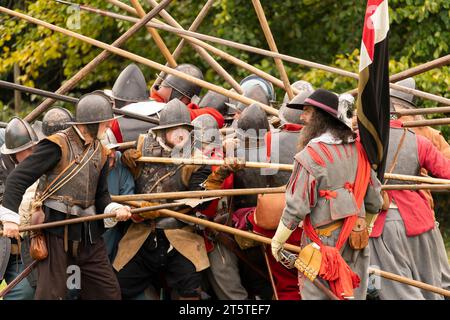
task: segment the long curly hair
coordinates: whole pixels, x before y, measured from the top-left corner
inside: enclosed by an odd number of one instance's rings
[[[356,134],[349,128],[344,124],[327,113],[318,108],[314,108],[309,122],[301,131],[298,147],[299,151],[303,149],[312,139],[317,137],[328,131],[332,135],[336,138],[343,141],[343,143],[348,143],[356,137]]]

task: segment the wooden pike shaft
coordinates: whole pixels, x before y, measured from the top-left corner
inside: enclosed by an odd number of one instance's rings
[[[441,67],[446,65],[450,63],[450,54],[444,56],[409,69],[398,73],[393,75],[389,78],[390,82],[396,82],[428,71],[432,69]]]
[[[407,121],[403,122],[403,127],[418,127],[427,126],[442,125],[446,125],[450,124],[450,118],[439,118],[441,119],[421,120]]]
[[[196,45],[192,44],[193,49],[211,66],[214,70],[228,82],[237,92],[242,94],[243,92],[240,86],[228,72],[216,61],[208,54],[205,49],[197,47]],[[184,28],[163,9],[160,13],[161,17],[174,27],[182,29]],[[159,4],[154,0],[147,1],[154,7],[155,7]]]
[[[285,186],[280,187],[266,188],[240,189],[216,190],[195,191],[173,192],[157,193],[111,196],[112,200],[116,202],[135,201],[141,200],[145,201],[160,200],[167,200],[191,198],[225,197],[230,196],[251,195],[262,194],[285,193]],[[417,185],[382,185],[382,190],[450,190],[450,184],[419,184]]]
[[[190,40],[188,41],[212,53],[217,56],[230,62],[250,72],[255,74],[281,88],[286,89],[283,81],[241,60],[211,45],[193,37],[190,37],[184,34],[187,31],[172,27],[165,24],[149,22],[146,26],[151,26],[155,28],[164,30],[168,28],[174,32],[173,30],[177,31],[177,34],[185,40]],[[97,9],[92,8],[85,6],[80,6],[81,9],[113,18],[134,22],[139,19],[136,18],[120,15]],[[159,84],[161,81],[165,73],[161,73],[158,79],[155,80],[154,86]],[[294,94],[298,94],[300,91],[293,87],[290,87]],[[174,54],[174,58],[179,57]]]
[[[226,161],[222,160],[200,159],[169,158],[157,157],[141,157],[135,161],[142,162],[153,163],[176,164],[202,165],[213,165],[217,166],[224,165]],[[294,165],[284,164],[278,164],[259,162],[245,162],[245,168],[260,168],[277,169],[285,171],[292,171]]]
[[[175,68],[177,65],[176,61],[169,50],[161,37],[156,29],[147,26],[147,29],[153,38],[156,44],[164,56],[170,67]],[[144,10],[140,4],[138,0],[131,0],[131,2],[135,9],[140,19],[141,18],[142,19],[146,14]]]
[[[101,214],[97,214],[92,216],[85,217],[81,217],[52,222],[27,226],[19,228],[19,232],[24,232],[57,227],[86,222],[89,222],[101,220],[109,218],[113,218],[117,215],[114,213],[105,213]],[[154,206],[146,207],[131,209],[131,214],[136,214],[163,209],[170,208],[183,205],[181,203],[168,203]],[[2,236],[4,232],[0,231],[0,236]]]
[[[4,297],[7,294],[15,287],[25,278],[30,274],[39,261],[37,260],[33,260],[14,280],[7,284],[7,285],[0,293],[0,299]]]
[[[450,191],[450,184],[417,184],[413,185],[382,185],[381,188],[383,190],[424,190],[445,191]]]
[[[135,161],[142,162],[153,163],[176,164],[199,165],[210,165],[219,166],[227,163],[223,160],[199,159],[170,158],[156,157],[141,157]],[[385,173],[385,178],[389,179],[407,181],[411,181],[423,183],[438,184],[450,184],[450,180],[446,179],[439,179],[427,177],[413,176],[406,175]],[[293,165],[287,164],[274,163],[254,162],[246,162],[242,164],[247,168],[261,168],[278,170],[287,171],[293,171]]]
[[[417,115],[433,114],[438,113],[450,113],[450,106],[445,106],[447,107],[424,108],[399,110],[392,113],[399,115],[397,116]]]
[[[158,210],[163,214],[181,220],[201,225],[220,231],[247,238],[264,244],[271,245],[271,238],[264,237],[250,232],[244,231],[227,226],[219,224],[203,219],[201,219],[167,209]],[[420,288],[448,296],[450,296],[450,291],[445,290],[417,281],[396,275],[391,274],[377,269],[369,268],[369,271],[376,272],[381,276],[391,280],[414,286],[421,286]],[[300,247],[285,243],[283,247],[285,249],[295,253],[300,253],[301,248]]]
[[[278,53],[278,49],[272,33],[271,31],[266,17],[262,6],[259,0],[252,0],[253,5],[257,14],[261,27],[264,33],[266,39],[268,43],[269,47],[272,52]],[[290,100],[292,100],[294,96],[286,71],[283,64],[282,60],[276,57],[274,60],[284,85],[286,91]]]
[[[223,39],[199,33],[179,29],[166,25],[167,24],[149,22],[148,25],[155,28],[181,35],[184,35],[204,41],[208,41],[241,50],[274,58],[278,58],[285,61],[325,71],[347,77],[355,79],[359,78],[358,74],[337,68],[328,66],[302,59],[278,53]],[[407,92],[421,97],[442,103],[445,105],[448,104],[448,99],[420,91],[411,89],[397,85],[396,89],[403,92]],[[135,18],[117,14],[102,10],[90,8],[86,6],[81,6],[81,9],[107,16],[132,22],[136,21]],[[443,61],[436,62],[436,67],[444,65],[448,63],[447,55]],[[419,74],[417,67],[415,67],[404,71],[404,77],[410,69],[415,74]],[[423,69],[424,72],[431,69],[434,64],[432,62],[427,68]],[[355,95],[357,93],[357,89],[348,92]],[[273,82],[276,85],[280,87],[280,82]],[[292,87],[294,94],[296,89]],[[272,82],[267,77],[265,79]],[[395,86],[395,84],[390,84],[391,86]],[[264,78],[260,73],[259,76]]]
[[[70,103],[76,104],[79,99],[73,97],[55,93],[40,89],[25,86],[0,80],[0,87],[11,89],[38,95],[45,97]],[[159,124],[159,119],[152,117],[150,117],[116,108],[113,108],[113,112],[116,114],[124,115],[132,118],[156,124]]]
[[[145,200],[143,201],[161,200],[165,199],[166,200],[180,199],[191,198],[205,198],[214,197],[221,196],[219,197],[242,195],[270,194],[275,193],[285,193],[285,187],[281,186],[283,187],[267,188],[238,189],[220,190],[194,191],[174,192],[142,194],[111,196],[112,201],[119,202]]]
[[[193,31],[195,32],[200,25],[201,24],[208,13],[210,9],[214,3],[215,0],[208,0],[202,8],[201,10],[189,28],[188,31]],[[172,56],[177,60],[186,44],[186,39],[182,38],[178,45],[172,54]],[[162,72],[161,72],[155,81],[153,85],[153,87],[159,85],[162,81],[166,73]]]
[[[415,67],[411,68],[390,76],[389,80],[391,83],[395,82],[426,72],[430,70],[444,66],[450,63],[450,54],[436,59]],[[357,88],[347,92],[353,95],[357,95]]]
[[[450,291],[434,286],[415,280],[411,279],[392,273],[381,270],[375,268],[369,267],[369,273],[372,274],[378,275],[384,278],[402,283],[412,286],[438,294],[442,295],[446,297],[450,297]]]
[[[77,33],[48,23],[24,14],[1,7],[0,8],[0,12],[6,13],[45,27],[50,29],[78,39],[85,42],[129,59],[146,65],[150,67],[176,76],[196,84],[206,89],[211,90],[248,105],[253,103],[257,103],[268,113],[277,116],[278,114],[278,110],[267,105],[259,103],[259,102],[218,86],[191,76],[184,73],[160,64],[153,61],[119,48],[109,45],[97,40],[81,35]]]
[[[64,94],[71,90],[77,83],[83,79],[102,62],[110,56],[111,52],[107,50],[104,50],[90,62],[62,85],[55,93]],[[163,0],[158,7],[153,9],[142,19],[134,25],[115,41],[110,45],[113,47],[119,47],[121,46],[148,22],[173,0]],[[36,119],[39,115],[50,107],[56,101],[52,99],[46,99],[24,118],[26,121],[31,122]],[[9,12],[3,11],[5,13],[11,14],[10,12],[15,12],[11,10]]]

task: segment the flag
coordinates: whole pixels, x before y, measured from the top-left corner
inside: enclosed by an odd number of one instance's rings
[[[362,42],[360,56],[359,77],[357,107],[357,115],[360,138],[372,166],[377,172],[378,177],[382,182],[384,173],[389,138],[390,103],[389,90],[389,75],[388,66],[389,60],[388,45],[389,23],[388,0],[368,0],[366,10],[362,38]]]

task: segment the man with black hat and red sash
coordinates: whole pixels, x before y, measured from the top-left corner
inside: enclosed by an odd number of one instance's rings
[[[355,135],[351,129],[351,112],[348,108],[348,104],[340,104],[338,96],[330,91],[319,89],[297,106],[303,110],[302,118],[306,125],[301,131],[300,144],[301,151],[295,156],[293,171],[286,190],[286,205],[276,232],[272,240],[272,254],[278,262],[283,259],[283,245],[300,223],[303,224],[302,250],[297,264],[301,276],[299,280],[301,299],[326,299],[325,294],[311,283],[318,276],[326,281],[332,292],[340,299],[364,299],[366,294],[369,259],[368,232],[365,223],[365,211],[378,212],[382,204],[382,199],[380,194],[381,186],[370,166],[363,148],[355,139]]]

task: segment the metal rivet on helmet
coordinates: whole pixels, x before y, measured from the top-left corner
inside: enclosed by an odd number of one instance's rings
[[[23,151],[33,146],[39,142],[39,140],[35,132],[27,121],[24,120],[17,117],[15,117],[10,120],[5,130],[5,142],[1,148],[1,152],[4,154],[14,154],[18,152]]]

